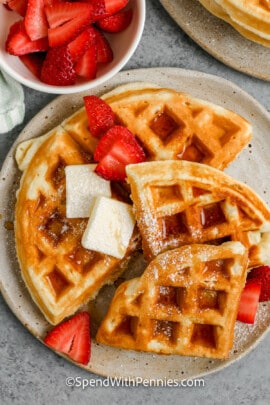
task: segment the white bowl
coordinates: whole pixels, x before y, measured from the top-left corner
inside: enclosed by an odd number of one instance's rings
[[[21,18],[17,13],[9,11],[0,4],[0,68],[16,80],[26,86],[42,92],[57,94],[67,94],[79,92],[93,88],[101,84],[110,79],[125,66],[133,54],[137,47],[141,38],[143,32],[145,20],[145,0],[130,0],[129,4],[133,9],[133,16],[132,21],[128,28],[121,33],[106,35],[114,53],[114,58],[111,63],[100,65],[97,73],[97,77],[93,80],[80,80],[75,85],[69,86],[54,86],[43,83],[30,72],[23,64],[18,57],[10,55],[5,51],[5,44],[9,28],[14,22]]]

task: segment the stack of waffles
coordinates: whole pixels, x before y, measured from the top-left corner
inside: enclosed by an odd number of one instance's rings
[[[74,313],[86,302],[93,299],[104,284],[112,283],[125,269],[132,254],[142,247],[148,265],[141,277],[127,281],[120,285],[96,336],[98,342],[123,348],[163,353],[226,358],[233,343],[233,332],[237,311],[237,304],[246,279],[247,269],[269,262],[268,254],[270,223],[270,213],[265,204],[255,192],[222,172],[251,139],[251,126],[244,118],[229,110],[186,94],[144,83],[135,83],[122,86],[103,96],[114,112],[117,122],[129,128],[139,140],[147,156],[147,162],[127,166],[127,184],[111,183],[113,198],[132,204],[137,222],[125,255],[122,260],[84,248],[80,242],[87,224],[84,218],[66,218],[66,197],[65,166],[93,163],[93,154],[97,141],[89,132],[87,116],[84,107],[64,121],[47,135],[20,144],[15,155],[23,174],[17,196],[16,215],[16,246],[23,278],[33,299],[50,323],[55,324]]]
[[[270,46],[270,0],[199,0],[200,3],[210,12],[219,18],[221,18],[232,26],[243,36],[252,41],[268,47]]]

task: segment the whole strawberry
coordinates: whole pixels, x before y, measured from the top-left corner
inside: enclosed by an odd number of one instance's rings
[[[76,74],[73,62],[71,58],[70,52],[67,46],[65,45],[59,47],[51,48],[48,51],[41,70],[41,80],[46,83],[50,85],[60,86],[64,86],[73,85],[76,80]]]
[[[261,283],[261,291],[259,299],[260,302],[270,300],[270,267],[268,266],[260,266],[262,267],[255,268],[250,271],[248,275],[248,279],[252,279],[255,282]]]

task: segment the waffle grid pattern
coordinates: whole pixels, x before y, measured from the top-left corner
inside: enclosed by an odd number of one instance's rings
[[[139,92],[134,91],[130,94],[125,92],[118,97],[108,95],[105,99],[111,106],[114,111],[118,121],[129,128],[137,137],[143,146],[149,160],[166,160],[170,159],[194,161],[207,164],[222,170],[231,162],[251,138],[251,128],[246,120],[233,112],[208,102],[190,97],[186,94],[167,89],[153,89],[143,89]]]
[[[264,225],[269,228],[270,213],[265,205],[253,191],[221,172],[209,167],[195,163],[175,161],[151,162],[138,165],[130,165],[127,170],[134,204],[137,222],[142,235],[144,252],[149,261],[165,250],[193,243],[202,243],[219,244],[225,241],[239,241],[250,250],[249,261],[249,266],[260,265],[257,246],[251,240],[252,232],[259,232]]]
[[[98,332],[97,337],[98,342],[124,348],[170,354],[180,354],[196,356],[209,356],[215,358],[222,358],[227,357],[233,341],[233,330],[239,297],[245,281],[247,256],[244,248],[239,242],[228,242],[221,246],[195,245],[182,247],[160,255],[150,263],[142,276],[124,283],[119,287],[111,304],[109,311]]]
[[[35,155],[35,159],[26,170],[27,171],[18,196],[16,215],[20,220],[16,222],[16,234],[19,258],[23,276],[34,300],[38,305],[50,323],[57,324],[64,318],[74,313],[78,307],[93,298],[104,284],[115,280],[124,269],[130,255],[137,247],[136,236],[132,239],[125,258],[121,261],[113,257],[82,248],[81,239],[87,224],[87,219],[66,219],[65,194],[65,174],[64,169],[66,165],[90,163],[93,158],[65,131],[58,128],[43,143]],[[122,199],[122,195],[114,190],[114,198]],[[31,165],[35,165],[34,171]],[[35,195],[31,194],[35,189]]]

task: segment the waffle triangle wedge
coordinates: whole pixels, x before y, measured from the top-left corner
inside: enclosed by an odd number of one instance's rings
[[[249,268],[270,263],[269,247],[270,233],[270,212],[263,200],[250,188],[224,173],[209,166],[197,163],[184,161],[161,161],[159,162],[148,162],[127,166],[127,175],[135,210],[135,214],[142,237],[143,250],[148,261],[166,250],[189,244],[198,243],[219,244],[225,241],[239,241],[249,250]]]
[[[189,160],[204,163],[222,170],[230,164],[252,138],[252,127],[246,119],[231,111],[215,104],[172,89],[162,88],[150,83],[138,82],[120,86],[101,97],[111,106],[115,114],[117,122],[127,127],[137,138],[144,149],[149,161],[158,160],[179,159]],[[63,128],[75,137],[84,134],[84,139],[93,139],[92,145],[96,145],[96,139],[92,137],[89,131],[86,111],[84,107],[62,123]]]
[[[66,165],[72,165],[92,163],[91,147],[86,146],[83,139],[74,138],[60,126],[59,126],[44,136],[21,143],[18,147],[16,153],[16,159],[20,168],[23,172],[19,189],[17,195],[15,218],[15,233],[17,254],[23,278],[32,298],[50,324],[56,324],[60,322],[66,317],[72,315],[79,307],[95,297],[102,286],[113,282],[125,269],[131,255],[138,247],[138,233],[135,229],[125,256],[122,260],[97,252],[85,249],[81,246],[81,239],[87,224],[87,218],[66,218],[65,173],[64,169]],[[114,189],[114,198],[122,200],[123,194]]]
[[[191,356],[198,356],[223,359],[228,356],[233,343],[235,323],[240,295],[245,283],[246,277],[247,254],[243,245],[238,242],[227,242],[220,246],[199,245],[195,244],[171,250],[159,255],[150,263],[141,277],[126,281],[119,286],[110,305],[108,312],[101,324],[96,337],[98,343],[126,349],[151,352],[162,354],[173,354]]]

